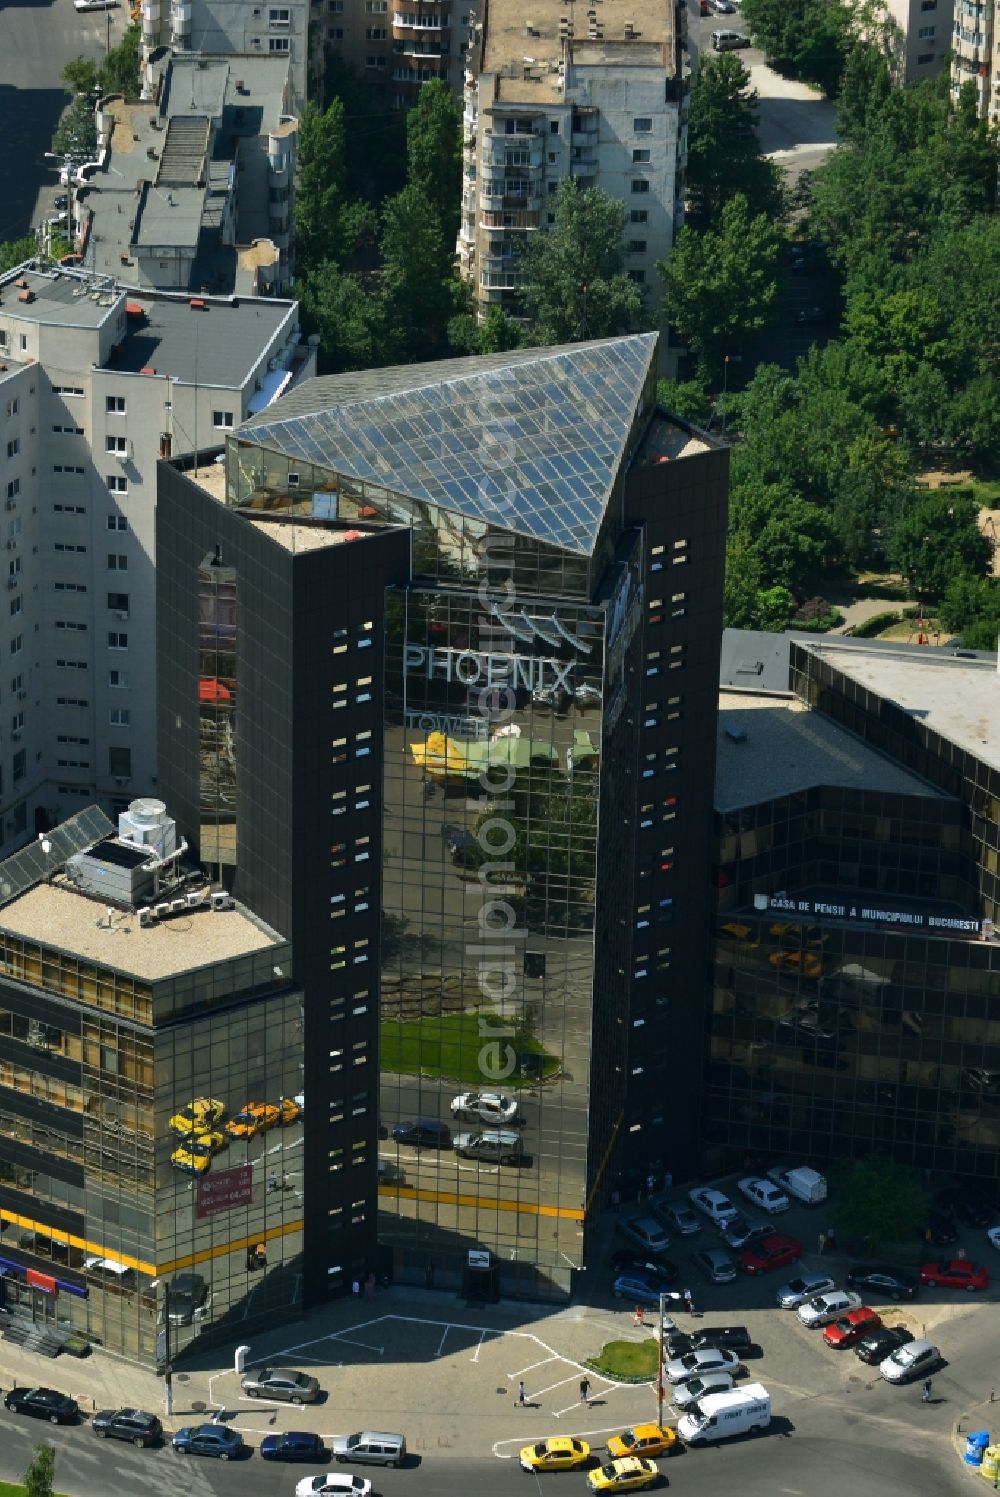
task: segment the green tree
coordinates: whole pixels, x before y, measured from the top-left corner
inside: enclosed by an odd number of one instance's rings
[[[831,98],[836,96],[852,41],[851,13],[841,0],[743,0],[741,11],[743,19],[766,54],[768,61],[780,71],[816,84]]]
[[[720,375],[724,356],[736,349],[747,334],[764,326],[774,306],[777,290],[778,232],[764,215],[751,216],[746,198],[739,193],[724,205],[718,228],[699,232],[686,224],[680,231],[669,259],[656,266],[665,286],[665,306],[668,318],[696,358],[699,375],[707,384]]]
[[[991,577],[959,577],[952,580],[938,608],[938,615],[944,628],[960,635],[965,648],[996,651],[1000,637],[1000,578]]]
[[[329,260],[342,265],[346,261],[338,232],[340,217],[345,205],[345,180],[346,174],[343,106],[336,98],[324,111],[311,102],[307,105],[300,124],[298,147],[298,180],[295,203],[297,256],[300,267],[304,272]]]
[[[931,291],[907,289],[876,294],[871,290],[851,297],[844,319],[844,329],[881,367],[888,390],[897,392],[919,367],[941,367],[952,358],[951,342],[942,307]]]
[[[597,188],[581,190],[574,179],[564,178],[554,201],[554,224],[530,239],[523,260],[524,277],[522,299],[538,343],[555,344],[605,337],[633,330],[638,325],[642,308],[641,289],[624,273],[623,236],[625,221],[625,206]]]
[[[381,239],[383,299],[389,337],[396,356],[406,361],[438,357],[447,349],[447,329],[460,292],[453,268],[453,246],[448,244],[439,218],[420,186],[409,185],[385,204]]]
[[[775,586],[758,591],[754,601],[754,627],[770,632],[781,632],[789,626],[795,609],[795,600],[789,589],[780,585]]]
[[[119,44],[109,52],[100,70],[99,83],[102,95],[121,94],[126,100],[137,100],[141,92],[140,48],[141,36],[139,24],[133,24],[126,28]]]
[[[920,594],[931,599],[942,598],[955,580],[964,577],[983,577],[991,557],[991,545],[978,528],[978,508],[974,500],[945,490],[933,490],[918,498],[899,518],[890,537],[890,553],[896,566]]]
[[[507,352],[525,345],[525,335],[521,325],[508,315],[504,308],[494,305],[489,308],[481,323],[468,311],[457,314],[448,322],[448,342],[454,352],[468,354],[486,354]]]
[[[94,100],[83,95],[77,95],[57,126],[52,141],[52,152],[58,156],[68,157],[72,163],[79,165],[95,157],[97,149],[97,133]]]
[[[35,1446],[33,1457],[24,1474],[24,1483],[25,1497],[53,1497],[53,1484],[56,1454],[52,1446],[42,1442]]]
[[[715,224],[725,203],[739,192],[747,199],[751,213],[779,217],[782,207],[781,172],[775,163],[761,155],[757,135],[757,91],[750,86],[750,75],[735,52],[704,58],[692,84],[688,132],[687,190],[688,194],[687,222],[697,229]]]
[[[731,492],[730,529],[742,535],[747,546],[757,553],[759,585],[764,587],[781,586],[800,597],[822,569],[832,549],[832,538],[828,518],[821,507],[805,499],[786,483],[761,483],[756,480],[734,484]]]
[[[25,261],[35,256],[37,252],[37,245],[34,235],[27,235],[20,239],[0,244],[0,274],[20,265]]]
[[[838,1162],[830,1168],[830,1190],[837,1226],[845,1234],[868,1240],[873,1248],[915,1239],[921,1235],[929,1202],[916,1171],[882,1156],[873,1156],[865,1159]]]
[[[344,270],[333,261],[312,267],[299,278],[296,289],[302,306],[305,327],[320,337],[319,358],[321,372],[329,373],[374,367],[385,362],[386,336],[382,303],[362,281],[360,277]]]
[[[432,79],[421,87],[416,103],[406,117],[407,182],[421,189],[439,218],[446,240],[453,242],[459,229],[462,171],[461,108],[444,82]]]
[[[742,531],[730,531],[727,542],[724,585],[723,622],[726,627],[749,629],[758,626],[757,597],[761,587],[759,560],[756,550]]]
[[[81,55],[66,63],[62,69],[61,78],[72,93],[85,95],[92,99],[100,91],[99,70],[97,62],[92,58]]]
[[[678,381],[668,380],[660,380],[657,385],[657,399],[659,403],[681,418],[701,427],[707,427],[712,417],[712,405],[704,386],[697,380]]]
[[[324,98],[326,107],[335,99],[342,105],[346,144],[346,190],[349,197],[363,200],[375,209],[405,185],[406,146],[406,111],[385,109],[383,92],[371,81],[328,51],[325,61],[324,80]]]
[[[837,102],[837,129],[842,139],[860,143],[883,107],[892,89],[892,84],[888,61],[876,45],[859,42],[852,47],[847,57]]]

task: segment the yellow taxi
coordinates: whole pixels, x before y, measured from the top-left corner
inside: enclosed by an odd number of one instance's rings
[[[819,977],[823,971],[822,963],[812,951],[777,951],[769,954],[768,961],[774,966],[787,971],[801,971],[805,976],[813,978]]]
[[[590,1447],[586,1442],[570,1437],[553,1437],[522,1448],[519,1453],[519,1463],[522,1469],[528,1472],[574,1469],[590,1459]]]
[[[659,1472],[654,1461],[639,1457],[632,1456],[617,1459],[589,1473],[588,1478],[592,1490],[613,1492],[642,1489],[658,1480]]]
[[[200,1097],[193,1100],[168,1120],[170,1129],[183,1138],[209,1131],[224,1118],[226,1110],[223,1103],[213,1098]]]
[[[283,1097],[279,1099],[278,1108],[281,1123],[287,1125],[296,1122],[301,1114],[301,1109],[292,1098]]]
[[[279,1121],[280,1114],[277,1106],[265,1103],[248,1102],[226,1125],[227,1132],[234,1137],[252,1139],[258,1132],[270,1129]]]
[[[678,1444],[678,1436],[673,1428],[660,1426],[652,1422],[633,1426],[612,1437],[607,1443],[608,1454],[613,1458],[629,1456],[639,1456],[654,1457],[670,1453]]]
[[[195,1135],[180,1144],[171,1155],[171,1162],[174,1167],[183,1172],[195,1175],[201,1175],[208,1171],[213,1156],[226,1142],[224,1135],[216,1132]]]

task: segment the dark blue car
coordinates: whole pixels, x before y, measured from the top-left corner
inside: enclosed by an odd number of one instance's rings
[[[183,1427],[176,1432],[171,1441],[175,1452],[210,1456],[223,1460],[237,1458],[248,1450],[239,1432],[220,1424],[211,1423],[195,1427]]]
[[[325,1461],[327,1453],[320,1435],[308,1432],[291,1431],[283,1434],[272,1434],[265,1437],[260,1444],[260,1454],[264,1459],[291,1461]]]

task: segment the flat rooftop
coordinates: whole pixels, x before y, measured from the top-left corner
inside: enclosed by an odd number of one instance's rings
[[[633,468],[657,465],[713,450],[718,446],[707,434],[682,422],[665,410],[657,408],[633,460]]]
[[[834,786],[940,798],[940,792],[892,762],[795,697],[720,690],[714,807],[724,813],[817,786]],[[745,741],[733,741],[726,728],[746,735]]]
[[[817,642],[798,641],[817,657],[827,659],[833,668],[920,720],[924,726],[994,768],[1000,769],[1000,678],[995,654],[957,654],[946,649],[924,646],[896,646],[863,641]]]
[[[661,67],[668,78],[674,75],[674,6],[635,0],[602,0],[595,5],[597,33],[592,32],[586,6],[566,4],[564,0],[491,0],[486,16],[481,73],[498,75],[498,102],[566,103],[559,70],[565,52],[560,22],[565,19],[574,27],[570,66]],[[626,34],[626,25],[632,28],[631,36]]]
[[[128,301],[130,312],[125,340],[107,362],[110,369],[136,373],[146,369],[187,383],[239,390],[274,338],[295,324],[295,303],[274,298],[207,299],[203,308],[192,307],[187,296],[161,298],[130,290]],[[205,433],[206,444],[211,434]]]
[[[333,525],[300,523],[277,520],[259,519],[250,519],[249,523],[259,530],[267,534],[270,539],[287,550],[293,552],[314,551],[357,540],[367,533],[349,525],[343,525],[338,528]]]
[[[95,287],[94,282],[59,274],[56,270],[44,272],[22,268],[0,278],[0,322],[5,315],[24,321],[48,325],[95,329],[100,328],[108,318],[114,316],[120,294],[117,288],[109,285],[101,288]],[[27,289],[30,299],[21,300],[21,289]],[[24,280],[25,288],[18,287],[17,282]]]
[[[53,882],[39,884],[0,909],[0,930],[96,962],[141,979],[154,982],[280,944],[280,938],[249,918],[237,905],[221,912],[205,907],[140,928],[137,913],[115,909],[109,929],[105,905],[78,893],[58,876]]]

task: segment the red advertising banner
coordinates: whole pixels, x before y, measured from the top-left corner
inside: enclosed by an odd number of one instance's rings
[[[54,1277],[34,1269],[26,1269],[26,1282],[30,1285],[55,1296],[58,1292],[57,1282]]]
[[[230,1209],[251,1204],[253,1196],[253,1169],[249,1164],[207,1175],[197,1180],[196,1215],[199,1219]]]

